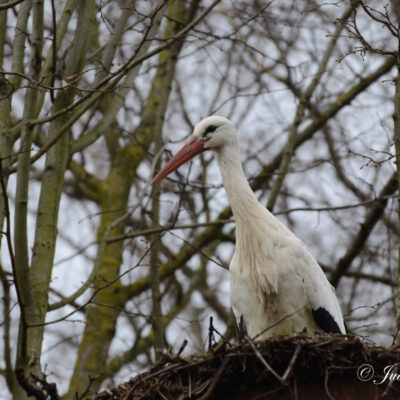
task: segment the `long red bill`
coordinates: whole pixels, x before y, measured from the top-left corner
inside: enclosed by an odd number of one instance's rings
[[[192,137],[167,163],[156,175],[151,182],[151,186],[160,181],[196,155],[206,150],[207,150],[204,146],[205,141],[196,137]]]

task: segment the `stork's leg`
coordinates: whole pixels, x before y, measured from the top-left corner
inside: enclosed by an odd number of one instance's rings
[[[240,317],[238,328],[239,332],[239,342],[240,342],[245,338],[243,337],[247,336],[247,331],[243,316],[242,314]]]

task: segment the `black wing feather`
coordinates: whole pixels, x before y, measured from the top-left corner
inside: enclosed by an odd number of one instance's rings
[[[317,308],[319,309],[312,309],[312,314],[315,322],[320,329],[327,333],[342,333],[337,323],[334,319],[332,315],[326,309],[322,307]]]

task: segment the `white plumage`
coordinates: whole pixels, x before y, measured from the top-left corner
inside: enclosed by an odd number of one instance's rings
[[[318,329],[332,333],[345,333],[343,318],[333,287],[329,283],[317,262],[303,242],[298,239],[291,231],[258,202],[245,177],[240,158],[239,144],[235,127],[228,119],[220,116],[211,116],[204,119],[196,125],[190,141],[175,155],[153,179],[152,184],[159,181],[195,155],[207,150],[212,150],[216,153],[224,185],[236,223],[236,248],[230,264],[231,305],[238,322],[242,317],[249,337],[264,338],[276,335],[293,333],[305,330],[311,333]]]

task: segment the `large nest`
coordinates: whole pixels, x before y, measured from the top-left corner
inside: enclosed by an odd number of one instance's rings
[[[176,400],[181,399],[288,399],[373,399],[377,398],[400,399],[400,382],[396,363],[400,362],[400,347],[385,348],[361,342],[357,337],[349,335],[314,335],[298,334],[293,336],[274,337],[265,341],[254,342],[247,338],[238,344],[222,342],[214,346],[206,354],[187,357],[164,355],[159,363],[147,372],[133,378],[130,381],[91,397],[91,400],[166,399]],[[389,367],[391,375],[386,376]]]

